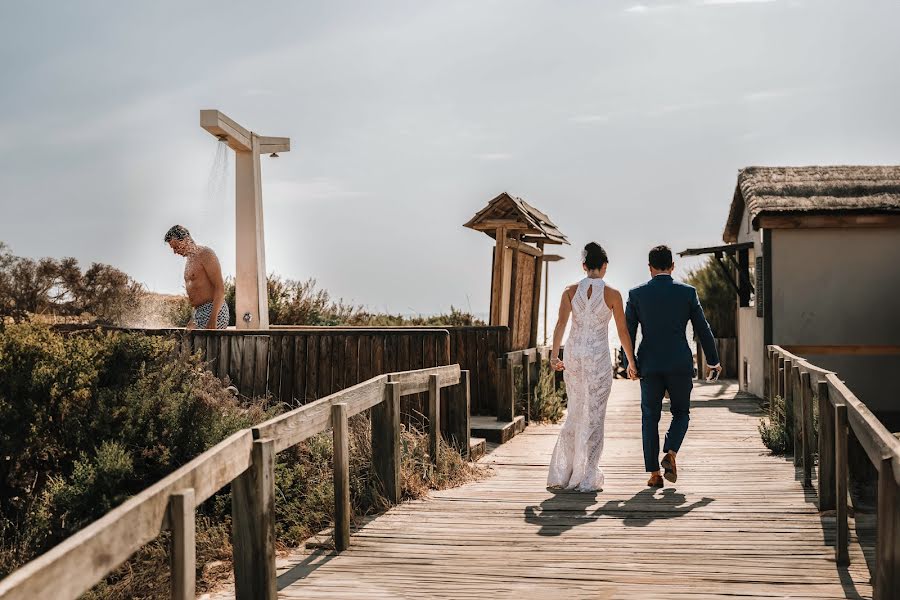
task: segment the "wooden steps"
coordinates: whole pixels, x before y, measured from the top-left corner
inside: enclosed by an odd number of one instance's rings
[[[486,440],[483,438],[471,437],[469,445],[469,459],[472,461],[476,461],[486,454]]]
[[[525,421],[523,416],[518,416],[512,421],[498,421],[495,417],[487,416],[471,416],[470,423],[471,436],[479,438],[483,438],[489,442],[503,444],[510,440],[525,429]]]

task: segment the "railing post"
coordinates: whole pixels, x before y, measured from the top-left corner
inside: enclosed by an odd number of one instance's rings
[[[351,514],[350,499],[349,464],[349,433],[347,403],[336,403],[331,406],[331,411],[333,431],[333,471],[335,512],[334,523],[334,542],[336,551],[342,551],[348,549],[350,542],[350,518]]]
[[[172,525],[170,561],[171,567],[171,599],[176,600],[194,600],[196,596],[196,559],[195,536],[195,496],[193,488],[189,488],[172,494],[169,500],[170,521]]]
[[[451,391],[448,412],[449,421],[447,430],[450,437],[450,442],[461,454],[465,459],[469,459],[470,438],[470,375],[468,370],[460,370],[460,383]]]
[[[439,378],[436,374],[429,375],[428,386],[428,396],[427,415],[429,431],[429,452],[432,464],[437,465],[439,459],[441,430],[440,415],[440,391]]]
[[[819,463],[818,476],[819,510],[824,511],[834,510],[835,506],[835,420],[830,417],[833,413],[829,397],[829,388],[827,382],[818,382],[817,387],[819,414],[818,456]]]
[[[500,388],[503,392],[499,393],[497,419],[499,421],[513,421],[515,413],[515,390],[514,365],[509,355],[499,359],[499,369],[501,381]]]
[[[530,423],[531,401],[532,397],[531,396],[531,366],[530,357],[527,352],[522,352],[522,358],[523,380],[525,395],[525,402],[524,413],[526,425]]]
[[[771,367],[772,365],[772,350],[768,348],[765,349],[764,366],[764,378],[763,383],[764,385],[763,396],[769,403],[771,414],[771,405],[773,398],[773,394],[771,393],[772,371]]]
[[[876,564],[874,582],[874,600],[895,600],[900,597],[900,491],[894,477],[892,459],[889,457],[882,460],[879,466],[877,502]]]
[[[849,540],[848,505],[848,453],[847,406],[842,403],[834,406],[835,423],[835,463],[836,535],[835,558],[838,566],[849,566],[848,544]]]
[[[810,379],[810,375],[807,371],[800,373],[800,388],[802,423],[802,448],[803,470],[803,485],[807,487],[812,487],[813,445],[813,425],[814,421],[813,416],[812,393]]]
[[[401,493],[400,478],[400,384],[396,382],[390,382],[386,384],[385,399],[371,409],[372,431],[372,447],[373,461],[375,473],[382,487],[382,493],[390,503],[395,504],[399,502]]]
[[[793,365],[790,359],[783,360],[783,388],[784,412],[786,436],[789,441],[794,458],[794,464],[797,465],[798,450],[795,443],[795,423],[793,393]]]
[[[275,541],[274,514],[274,441],[270,439],[261,439],[253,441],[251,466],[240,476],[232,482],[232,530],[236,600],[275,600],[277,595],[274,547]]]

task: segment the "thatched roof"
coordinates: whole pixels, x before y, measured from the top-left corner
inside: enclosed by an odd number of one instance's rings
[[[739,171],[737,183],[723,237],[724,241],[731,243],[736,241],[744,210],[749,210],[752,225],[756,228],[759,216],[771,214],[832,214],[836,213],[879,214],[900,212],[900,166],[809,166],[805,167],[748,167]]]
[[[496,234],[495,230],[484,225],[499,221],[514,221],[526,227],[515,231],[524,235],[524,241],[533,242],[540,241],[551,244],[569,244],[567,238],[550,219],[547,215],[516,196],[503,192],[492,200],[468,222],[464,226],[469,228],[483,231],[493,238]]]

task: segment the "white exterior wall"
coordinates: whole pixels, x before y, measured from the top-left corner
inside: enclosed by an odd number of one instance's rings
[[[779,345],[899,345],[900,338],[900,228],[837,229],[781,229],[772,231],[772,291],[773,343]],[[900,371],[900,356],[810,356],[804,357],[820,366],[834,370],[870,409],[882,411],[900,411],[900,400],[888,382],[889,376]]]
[[[738,347],[737,352],[739,381],[741,388],[760,397],[763,397],[765,348],[764,343],[764,317],[757,317],[756,306],[746,307],[737,307],[737,317]],[[762,248],[760,232],[753,230],[748,221],[748,216],[745,210],[737,239],[737,243],[754,242],[754,247],[750,252],[750,263],[752,268],[755,264],[755,258],[762,255]],[[744,377],[744,362],[747,361],[748,381]],[[757,282],[753,281],[754,287]]]

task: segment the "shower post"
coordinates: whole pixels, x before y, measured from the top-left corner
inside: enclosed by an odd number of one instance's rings
[[[200,110],[200,125],[235,151],[236,266],[235,277],[236,328],[241,329],[269,329],[265,256],[264,229],[261,184],[260,153],[271,153],[274,157],[279,152],[290,151],[290,138],[261,136],[244,128],[218,110]]]

